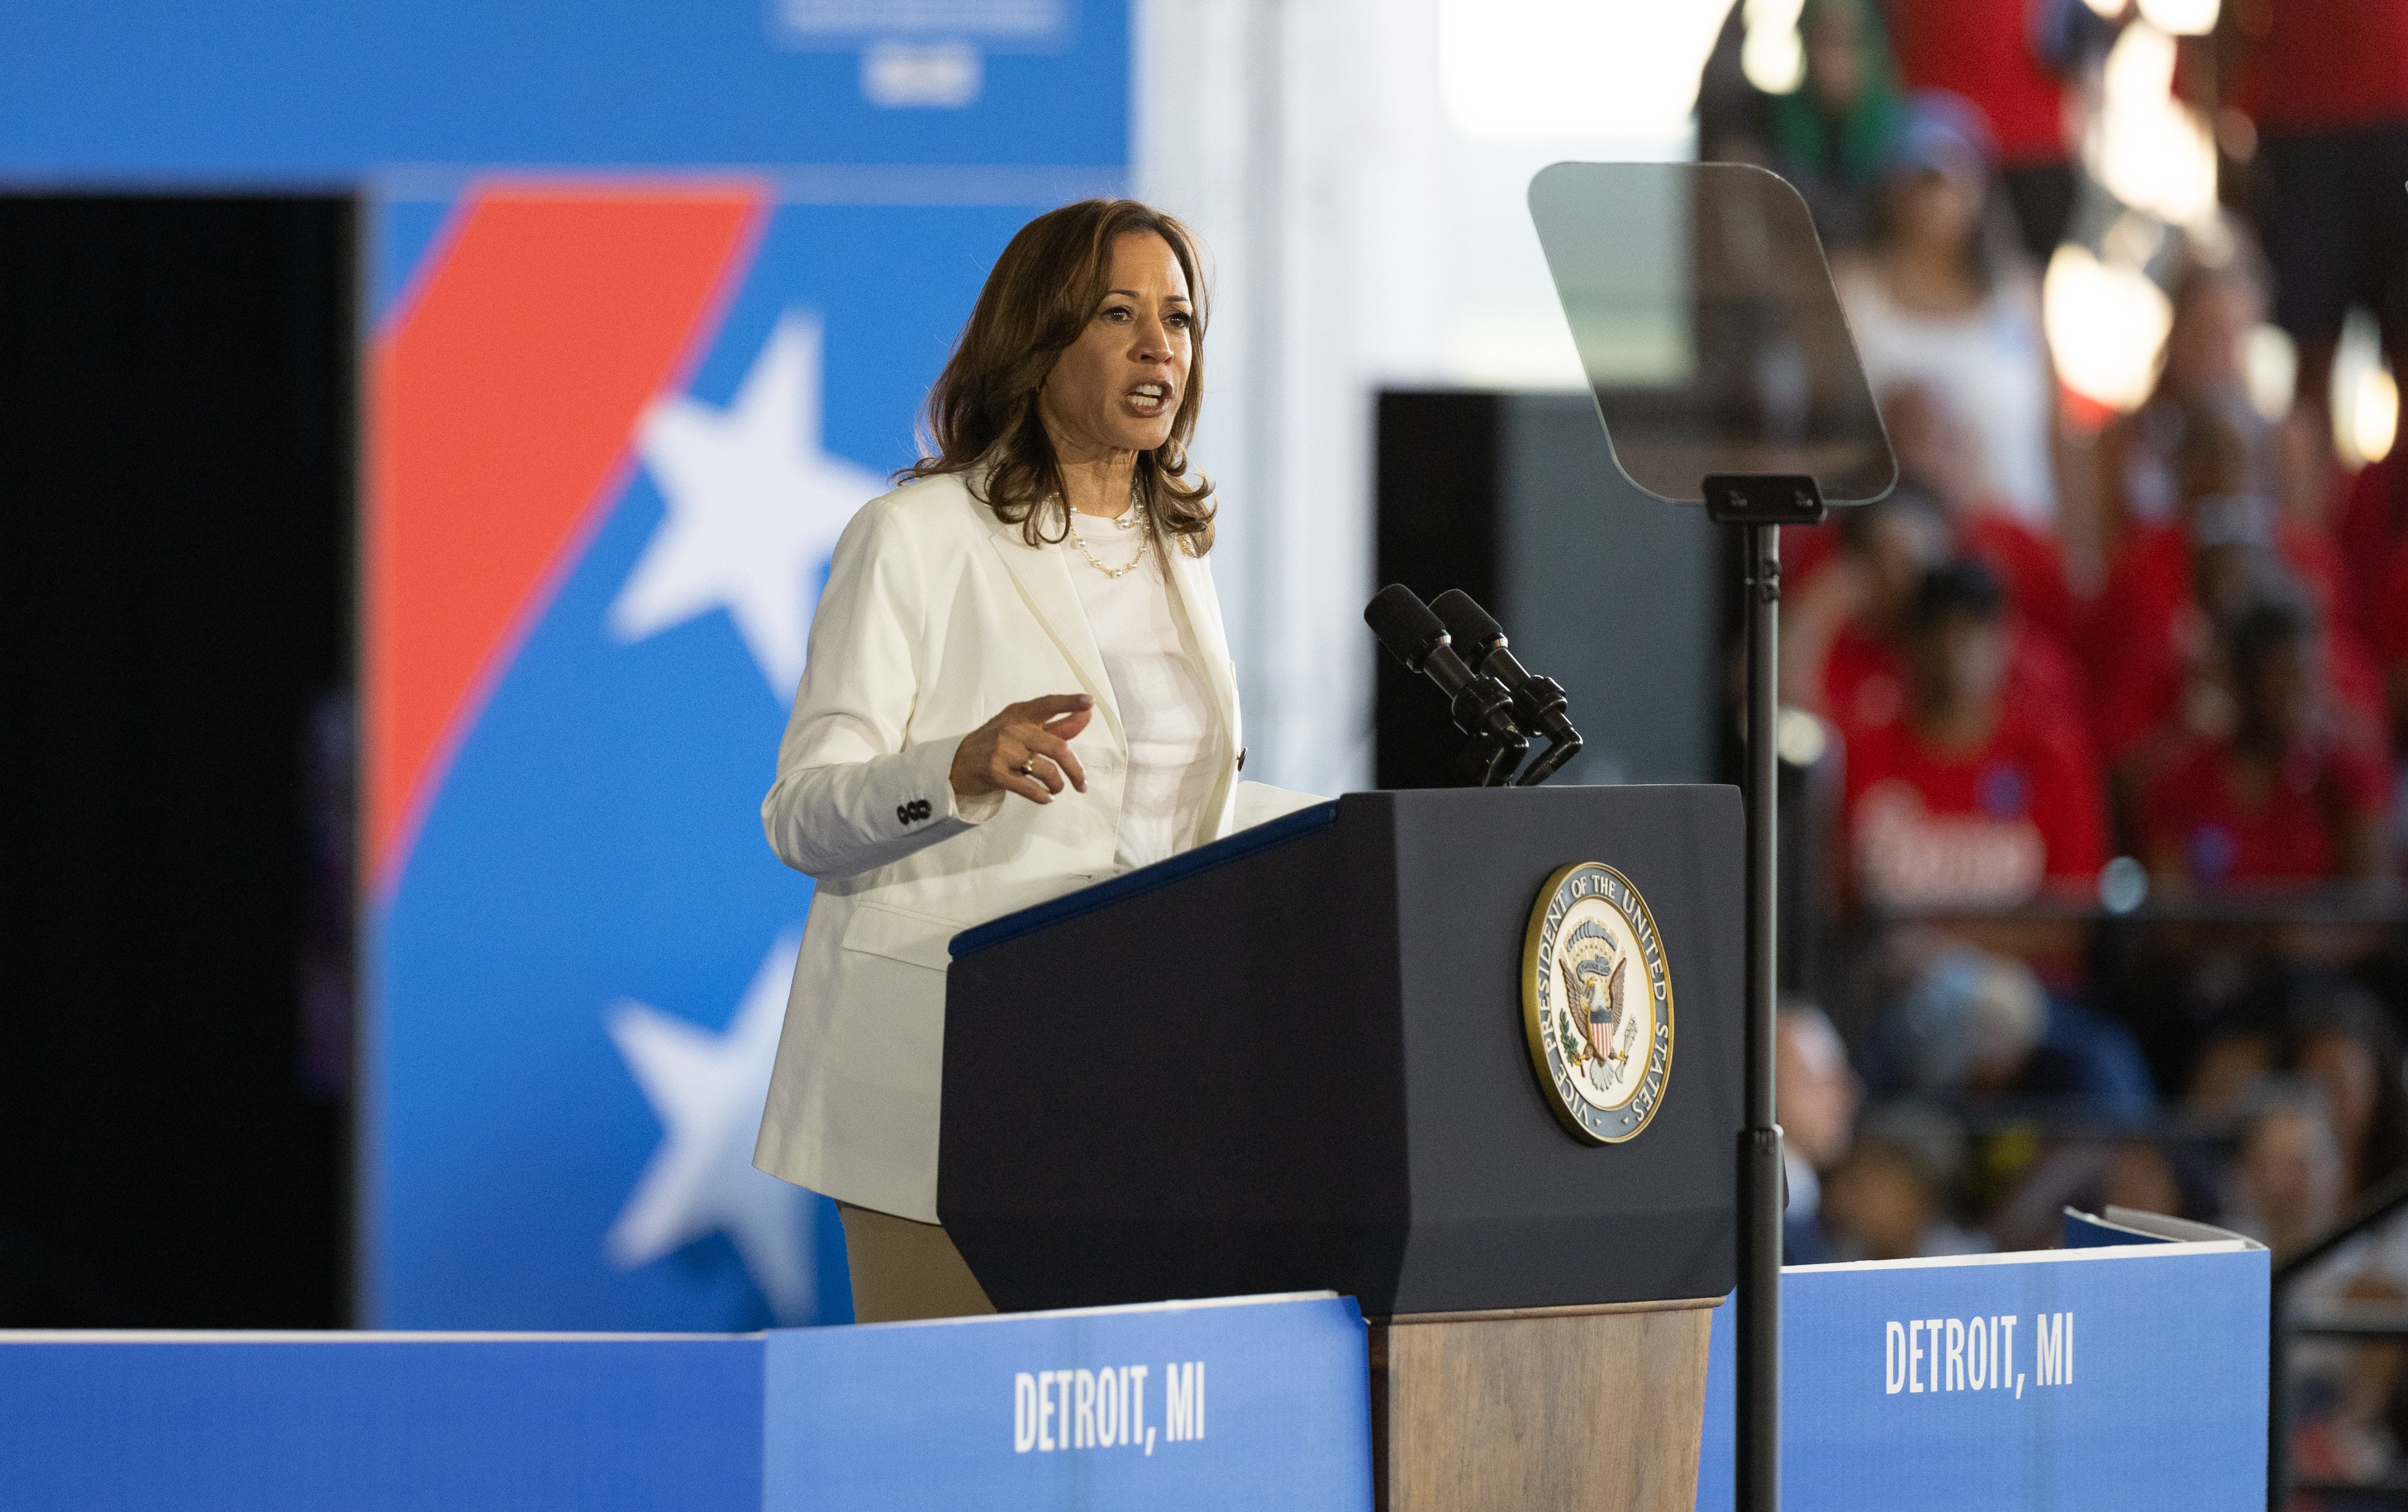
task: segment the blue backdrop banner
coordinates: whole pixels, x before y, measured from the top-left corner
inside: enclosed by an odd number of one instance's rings
[[[0,178],[41,181],[342,183],[391,164],[607,165],[853,164],[1065,164],[1117,168],[1126,161],[1128,24],[1125,0],[430,0],[378,5],[304,0],[235,0],[210,5],[115,0],[96,5],[22,4],[0,7],[0,56],[7,59],[7,88],[0,93]]]
[[[769,854],[758,820],[831,549],[849,516],[914,456],[913,417],[995,256],[1017,227],[1053,203],[997,193],[939,205],[809,202],[763,178],[561,180],[482,178],[436,199],[390,191],[376,201],[364,567],[364,711],[369,862],[360,1191],[362,1321],[385,1328],[730,1329],[849,1319],[840,1234],[828,1205],[748,1164],[810,885]]]

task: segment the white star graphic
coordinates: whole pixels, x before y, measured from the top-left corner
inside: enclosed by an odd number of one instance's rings
[[[752,1278],[781,1321],[807,1321],[812,1304],[814,1267],[807,1234],[809,1196],[804,1191],[752,1168],[752,1160],[800,935],[789,934],[773,944],[725,1033],[717,1034],[647,1005],[623,999],[605,1017],[609,1032],[664,1127],[665,1136],[604,1242],[607,1255],[622,1268],[636,1269],[717,1231],[728,1233]]]
[[[608,613],[609,631],[623,644],[638,641],[724,606],[777,697],[791,703],[803,670],[809,620],[816,601],[819,570],[853,511],[885,486],[879,475],[821,449],[823,326],[814,315],[790,310],[758,353],[731,407],[724,411],[682,395],[654,399],[638,423],[638,449],[659,487],[667,510]]]

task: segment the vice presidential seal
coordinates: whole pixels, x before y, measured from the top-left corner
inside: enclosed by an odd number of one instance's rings
[[[1601,863],[1565,865],[1550,877],[1534,906],[1526,939],[1522,989],[1529,1055],[1551,1110],[1577,1138],[1598,1145],[1628,1140],[1643,1130],[1664,1099],[1674,1046],[1674,1006],[1664,948],[1647,904],[1625,876]]]

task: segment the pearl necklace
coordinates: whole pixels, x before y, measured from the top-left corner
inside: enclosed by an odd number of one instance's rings
[[[1143,504],[1133,501],[1129,511],[1114,521],[1115,524],[1135,513],[1141,534],[1136,553],[1126,564],[1116,569],[1106,565],[1092,550],[1080,533],[1076,522],[1077,511],[1066,509],[1070,538],[1088,562],[1110,579],[1117,580],[1133,571],[1144,561],[1152,543],[1150,524]]]

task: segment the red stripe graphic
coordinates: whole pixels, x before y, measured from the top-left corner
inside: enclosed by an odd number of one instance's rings
[[[766,194],[752,182],[491,185],[472,191],[408,307],[375,339],[370,363],[363,562],[366,875],[387,894],[455,749],[624,476],[632,430],[646,403],[678,380],[714,331],[724,297],[748,260]]]

